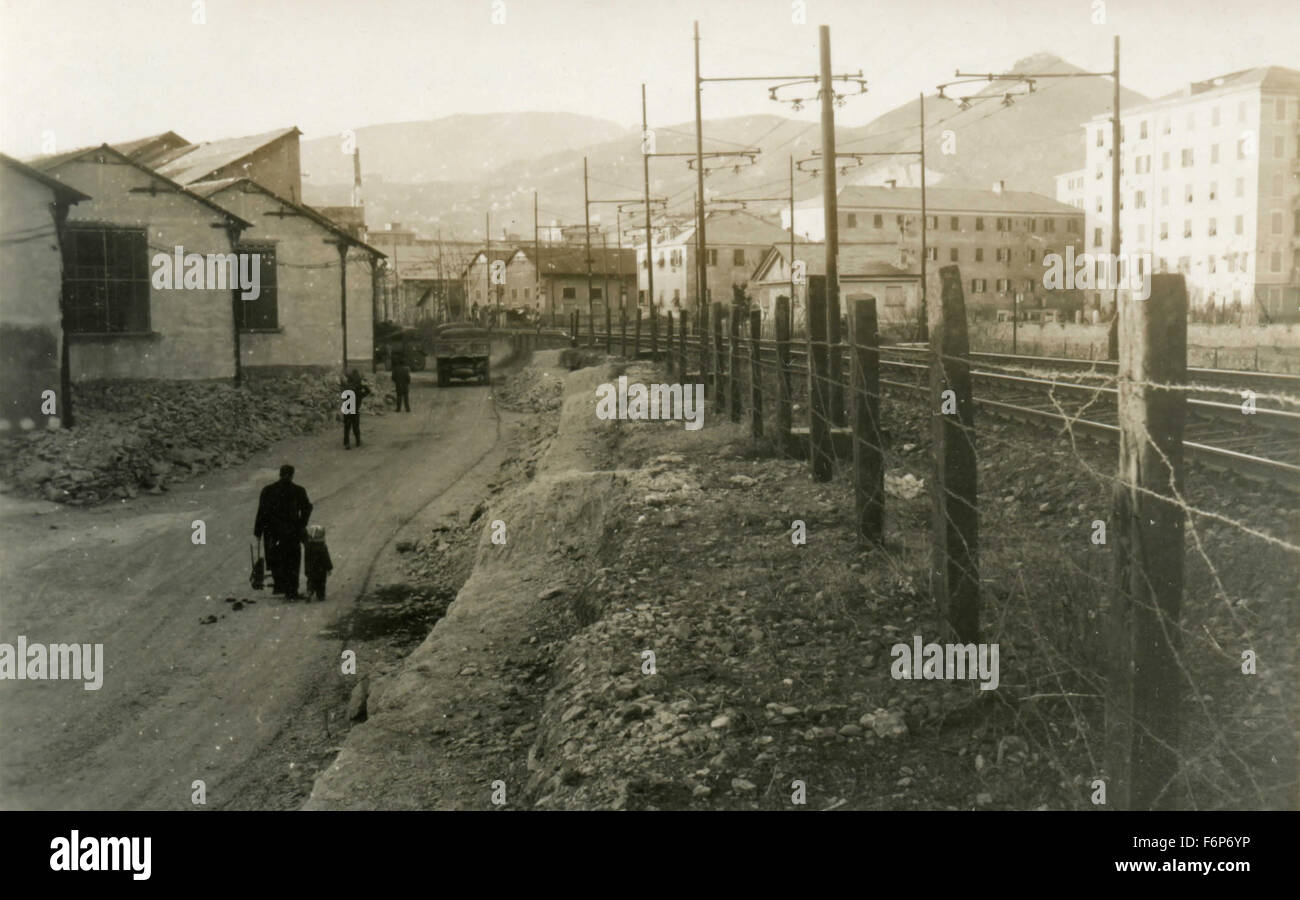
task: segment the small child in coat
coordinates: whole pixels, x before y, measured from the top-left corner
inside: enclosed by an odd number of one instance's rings
[[[307,530],[307,539],[304,550],[304,564],[307,586],[307,599],[326,600],[326,584],[327,578],[333,567],[325,540],[325,527],[318,525],[310,525]]]

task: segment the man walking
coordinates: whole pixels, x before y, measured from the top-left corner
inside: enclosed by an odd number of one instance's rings
[[[357,447],[361,447],[360,422],[361,401],[370,394],[370,389],[363,383],[359,371],[354,368],[349,375],[343,386],[344,390],[349,390],[353,391],[352,413],[343,412],[343,438],[345,450],[350,449],[349,434],[355,436]]]
[[[396,394],[395,411],[402,411],[404,405],[406,412],[410,412],[409,392],[411,380],[411,372],[407,366],[404,358],[399,358],[392,370],[391,375]]]
[[[301,546],[313,507],[304,488],[293,483],[294,468],[291,464],[281,465],[279,480],[263,488],[260,495],[254,530],[255,537],[264,540],[266,557],[273,579],[273,593],[282,594],[289,600],[299,599],[298,587],[301,558]]]

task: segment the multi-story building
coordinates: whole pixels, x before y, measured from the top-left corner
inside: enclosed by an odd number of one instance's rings
[[[1120,206],[1121,258],[1150,253],[1155,272],[1180,272],[1186,277],[1191,308],[1205,312],[1239,311],[1248,320],[1297,320],[1300,308],[1300,70],[1265,66],[1190,84],[1177,93],[1122,112]],[[1106,116],[1097,116],[1084,126],[1087,151],[1085,205],[1088,252],[1110,251],[1112,187],[1112,124]]]
[[[1034,316],[1033,309],[1068,310],[1082,301],[1075,292],[1048,291],[1044,285],[1045,264],[1052,254],[1065,255],[1067,246],[1082,251],[1084,215],[1081,210],[1036,193],[1006,190],[1001,182],[991,190],[956,188],[932,188],[926,190],[926,246],[929,289],[935,290],[938,268],[953,264],[959,265],[969,309],[987,316],[1018,309],[1022,318]],[[908,266],[921,259],[921,190],[890,186],[852,186],[844,188],[838,197],[839,237],[844,244],[893,240],[898,244],[901,264]]]
[[[790,234],[777,224],[742,210],[709,212],[706,222],[705,236],[707,243],[707,289],[709,302],[730,303],[733,295],[732,286],[748,284],[756,268],[773,244],[790,242]],[[697,286],[697,265],[696,228],[688,227],[681,230],[670,230],[664,235],[656,234],[652,250],[654,258],[654,305],[664,311],[696,308]],[[646,248],[643,242],[637,249],[638,304],[644,308],[649,304]]]
[[[1086,169],[1080,169],[1055,176],[1056,184],[1056,200],[1081,210],[1084,209],[1087,198]]]
[[[581,245],[544,245],[537,249],[531,244],[522,245],[509,256],[506,269],[506,281],[502,291],[502,304],[511,308],[529,307],[542,316],[564,315],[576,310],[586,315],[594,305],[604,314],[606,291],[613,316],[622,305],[627,305],[635,289],[635,255],[633,250],[607,246],[592,246],[588,268],[585,242]],[[537,255],[540,251],[541,266],[537,266]],[[590,296],[588,292],[588,272],[590,272]]]

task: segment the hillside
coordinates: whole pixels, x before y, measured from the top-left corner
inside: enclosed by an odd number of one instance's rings
[[[569,150],[615,138],[627,132],[625,128],[611,121],[570,113],[498,113],[474,115],[456,115],[430,121],[417,121],[369,126],[356,129],[356,146],[361,150],[363,178],[380,173],[386,180],[407,183],[479,180],[513,160],[536,156],[540,147],[547,152]],[[332,135],[301,142],[301,161],[305,180],[314,185],[351,184],[353,177],[352,157],[342,152],[340,136]]]
[[[404,163],[390,167],[383,161],[398,150],[381,142],[395,140],[396,132],[357,133],[362,152],[368,220],[374,227],[392,219],[426,232],[438,227],[461,236],[482,235],[484,213],[491,211],[495,239],[504,231],[532,235],[532,195],[538,191],[541,223],[582,221],[583,156],[588,158],[592,199],[639,197],[643,191],[639,133],[603,123],[616,132],[581,145],[573,131],[557,124],[537,123],[537,133],[563,133],[563,140],[517,143],[472,155],[465,148],[491,145],[478,121],[458,123],[471,133],[461,138],[455,121],[485,117],[455,117],[432,123],[412,123],[447,141],[446,151],[426,142],[418,154],[406,147],[401,153]],[[1016,97],[1009,107],[1000,100],[1011,84],[973,84],[964,89],[968,95],[984,95],[963,112],[954,100],[926,97],[927,167],[943,184],[986,187],[999,178],[1010,188],[1055,195],[1054,175],[1082,166],[1085,158],[1081,124],[1111,108],[1112,84],[1105,78],[1039,80],[1033,94]],[[768,115],[707,119],[704,127],[706,151],[757,147],[763,151],[753,165],[736,170],[719,163],[706,182],[710,197],[774,197],[787,193],[789,158],[806,159],[820,146],[818,122]],[[861,127],[838,129],[839,151],[912,149],[917,146],[918,100],[901,105]],[[683,159],[664,158],[651,161],[651,193],[668,198],[671,214],[690,215],[696,176]],[[689,122],[656,127],[657,152],[685,152],[694,150],[694,124]],[[872,160],[840,177],[841,184],[881,183],[886,167],[914,163],[911,157]],[[305,189],[310,203],[346,203],[350,168],[333,188],[314,172]],[[1050,54],[1038,54],[1016,64],[1022,70],[1065,73],[1082,71]],[[796,173],[796,196],[803,200],[820,192],[820,180],[805,173]],[[612,226],[617,212],[611,204],[592,206],[592,219]],[[942,153],[946,130],[955,141],[955,153]],[[1124,90],[1123,103],[1135,104],[1147,98]],[[765,203],[757,211],[774,211],[781,203]],[[347,163],[334,143],[335,163]],[[580,117],[556,114],[556,123]]]

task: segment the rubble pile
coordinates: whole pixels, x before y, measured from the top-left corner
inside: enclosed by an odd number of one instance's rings
[[[306,433],[334,420],[339,404],[336,378],[327,375],[295,374],[261,377],[243,389],[217,382],[100,382],[75,386],[76,428],[31,432],[6,440],[0,472],[5,491],[76,505],[89,505],[115,498],[131,498],[141,490],[159,494],[169,482],[181,481],[210,470],[234,465],[278,440]]]
[[[562,406],[563,379],[538,368],[526,367],[510,374],[495,392],[495,400],[504,407],[513,411],[538,413],[558,410]]]

